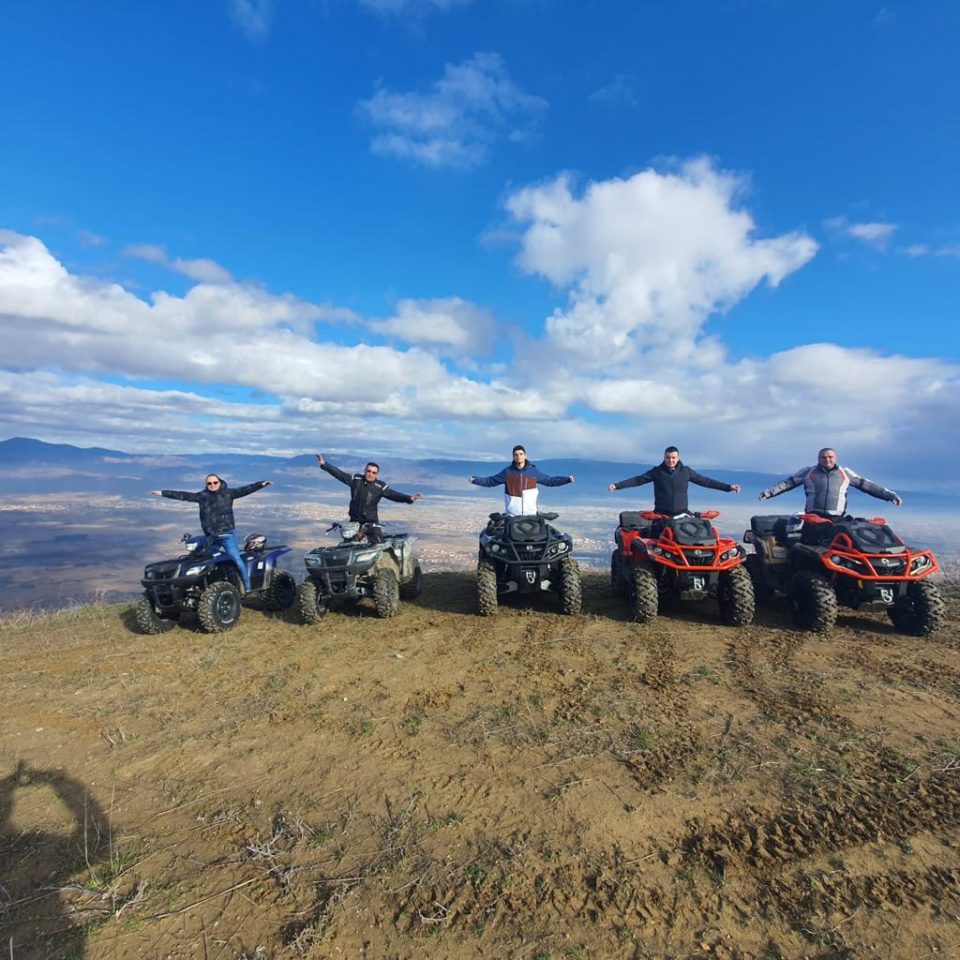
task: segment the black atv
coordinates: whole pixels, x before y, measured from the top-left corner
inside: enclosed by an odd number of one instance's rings
[[[345,600],[356,601],[366,597],[372,598],[377,615],[381,618],[394,617],[399,611],[401,599],[414,599],[422,592],[422,572],[414,548],[418,537],[406,533],[385,535],[378,524],[333,523],[327,531],[340,533],[340,542],[334,546],[317,547],[304,557],[308,576],[299,589],[299,606],[302,618],[308,624],[315,623],[326,614],[332,603]]]
[[[911,549],[879,518],[868,519],[851,517],[825,518],[815,514],[754,516],[743,540],[754,544],[755,552],[746,561],[759,600],[780,592],[789,598],[795,623],[801,628],[826,634],[836,622],[838,604],[854,609],[885,608],[897,631],[914,636],[928,636],[941,627],[944,619],[944,604],[935,583],[928,578],[940,568],[932,551]]]
[[[268,610],[279,611],[290,607],[296,598],[296,582],[290,574],[277,568],[276,560],[292,548],[282,545],[268,546],[264,535],[255,534],[248,537],[240,554],[247,567],[251,589],[242,597],[242,578],[234,562],[211,537],[184,535],[185,553],[178,558],[147,564],[142,581],[144,593],[136,605],[135,615],[138,628],[145,634],[157,634],[174,627],[182,613],[195,613],[204,631],[214,633],[231,629],[239,619],[242,604],[252,602]]]
[[[483,617],[497,613],[499,597],[514,593],[530,594],[548,591],[558,595],[563,614],[580,614],[582,604],[580,570],[572,555],[573,543],[570,535],[560,533],[549,524],[558,517],[558,513],[540,513],[528,516],[507,516],[501,513],[493,513],[485,530],[481,533],[477,574],[478,613]]]

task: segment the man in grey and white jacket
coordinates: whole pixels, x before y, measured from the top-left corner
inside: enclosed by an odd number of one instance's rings
[[[852,469],[838,464],[834,448],[824,448],[819,451],[817,465],[803,468],[791,476],[759,494],[759,500],[765,500],[802,485],[806,495],[806,512],[819,514],[828,517],[840,517],[846,513],[848,489],[851,485],[874,497],[891,502],[897,506],[902,505],[902,499],[898,494],[859,475]]]

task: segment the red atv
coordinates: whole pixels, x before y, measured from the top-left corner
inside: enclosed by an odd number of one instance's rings
[[[931,550],[911,550],[886,524],[885,518],[826,518],[813,513],[796,516],[754,516],[743,540],[754,544],[755,553],[746,560],[759,599],[778,591],[789,597],[795,622],[800,628],[825,634],[836,622],[838,603],[854,609],[883,606],[899,632],[915,636],[928,636],[941,627],[944,619],[944,605],[936,585],[927,579],[940,568]]]
[[[611,585],[614,595],[629,598],[633,620],[646,624],[657,616],[660,597],[699,599],[713,597],[717,600],[722,621],[728,625],[741,626],[753,621],[755,606],[753,584],[750,575],[743,566],[746,552],[734,539],[720,536],[710,521],[720,514],[714,510],[701,513],[688,513],[673,517],[649,511],[629,511],[620,513],[620,523],[614,535],[617,546],[611,557]]]

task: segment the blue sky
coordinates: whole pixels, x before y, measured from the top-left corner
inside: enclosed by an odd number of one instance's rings
[[[549,0],[214,0],[157,4],[17,2],[6,5],[0,48],[0,434],[138,450],[345,451],[424,456],[502,456],[519,440],[537,456],[590,455],[646,463],[675,442],[690,463],[787,471],[811,461],[819,445],[836,444],[843,460],[892,484],[912,477],[917,458],[936,450],[938,464],[959,468],[960,138],[960,72],[956,55],[960,5],[950,2],[731,0],[586,4]]]

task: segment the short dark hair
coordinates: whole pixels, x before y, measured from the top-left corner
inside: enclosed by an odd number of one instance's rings
[[[674,453],[679,454],[679,449],[675,446],[669,446],[665,448],[664,455]]]
[[[371,461],[366,464],[366,468],[373,467],[375,467],[379,473],[380,468],[379,464]]]
[[[512,453],[514,453],[514,455],[517,451],[521,451],[525,453],[526,453],[525,447],[521,445],[518,444],[513,447]]]

